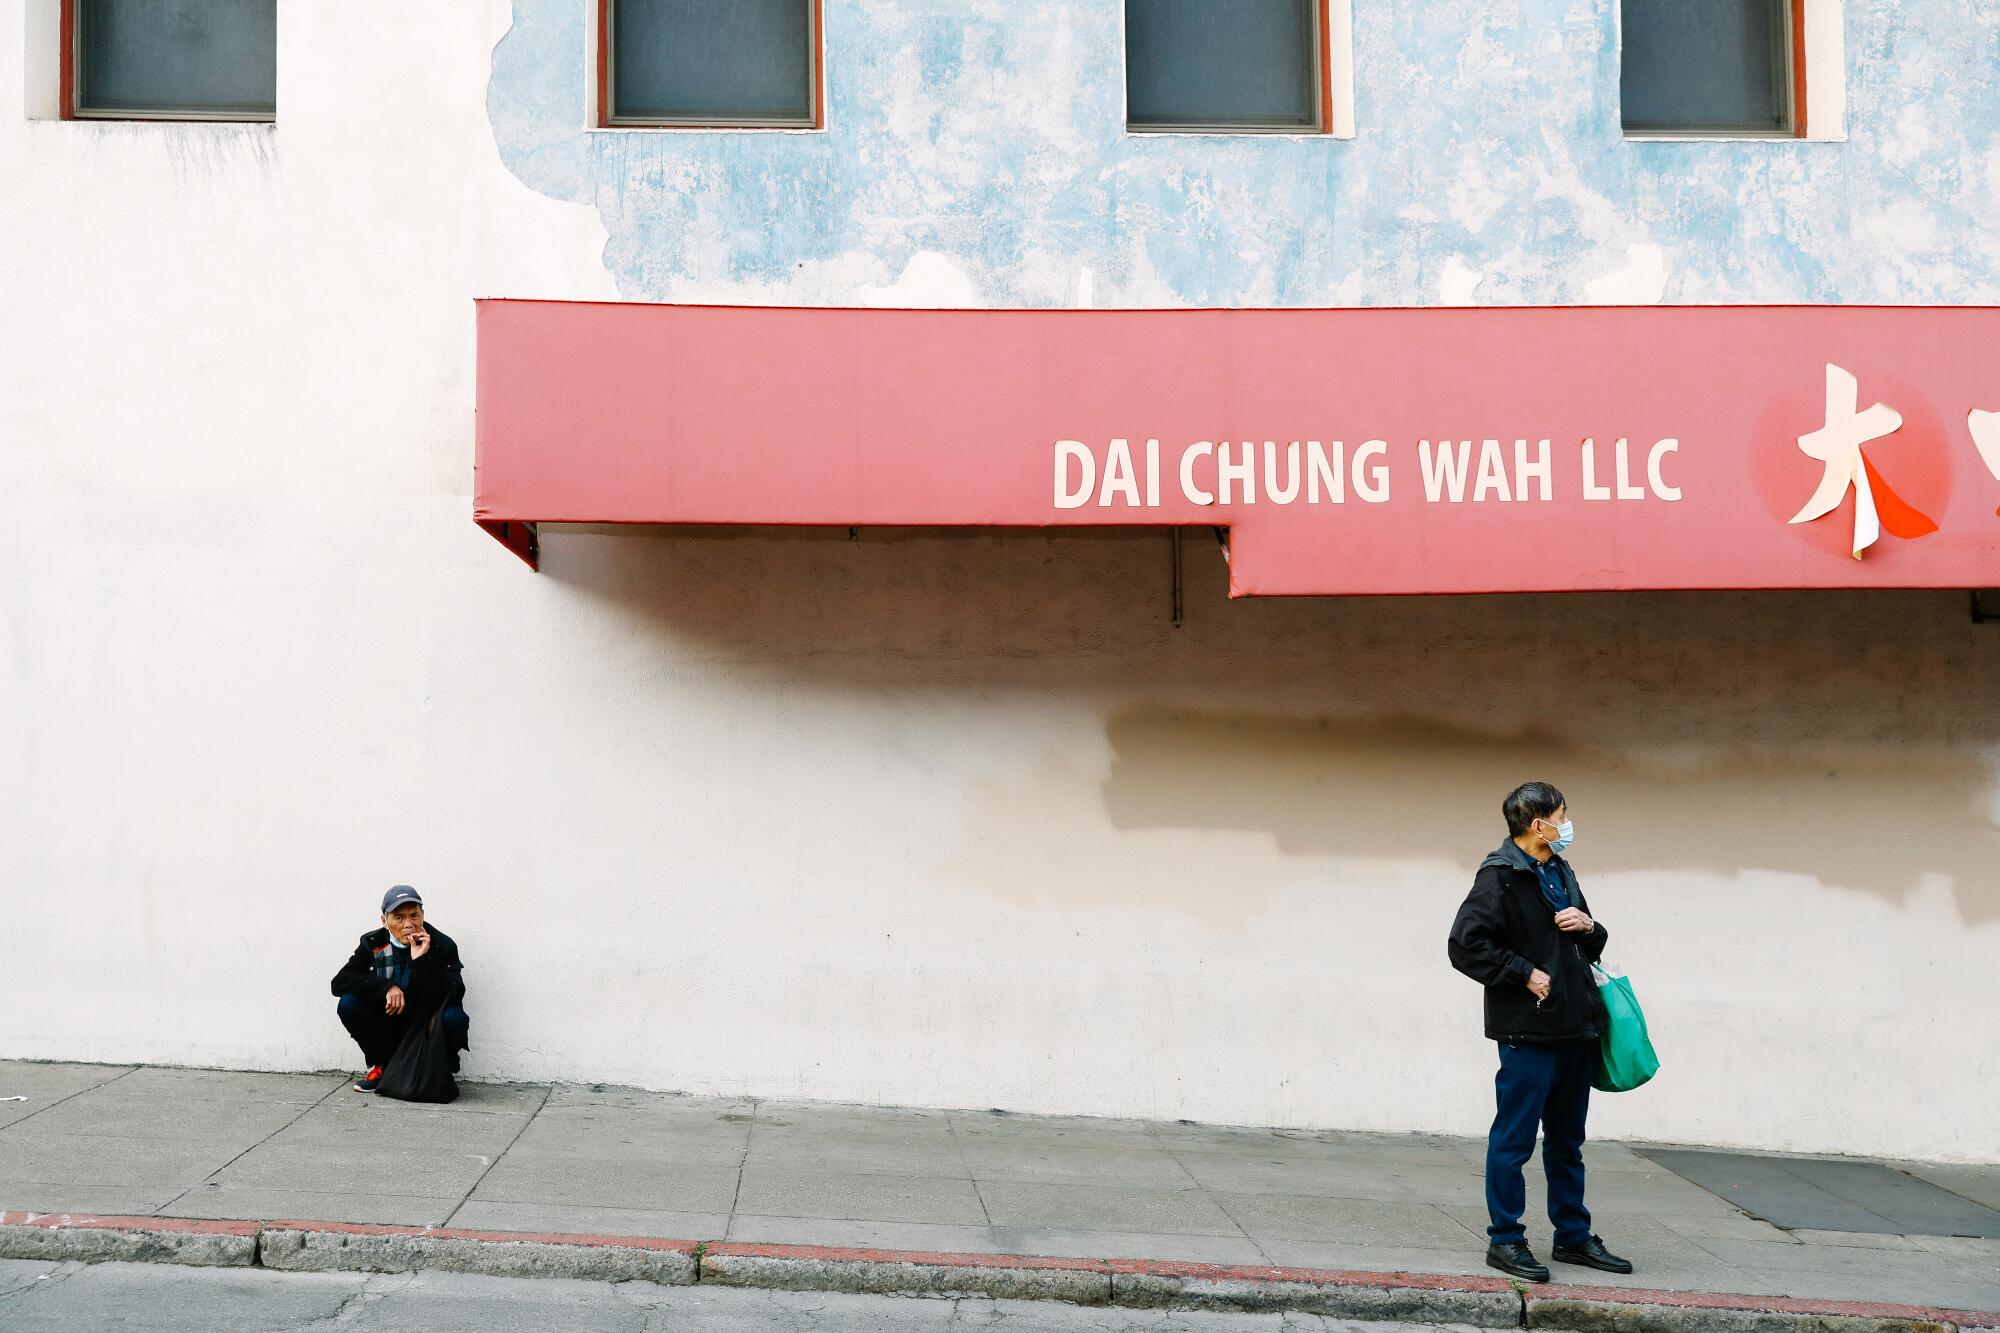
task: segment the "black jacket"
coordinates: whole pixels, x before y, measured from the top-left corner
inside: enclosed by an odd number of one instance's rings
[[[426,922],[431,944],[423,956],[412,961],[410,984],[405,993],[405,1013],[414,1018],[421,1018],[463,995],[462,966],[454,940]],[[355,994],[378,1002],[384,997],[389,984],[374,969],[374,951],[390,941],[388,929],[378,928],[361,935],[356,949],[330,982],[333,995],[340,996]]]
[[[1587,934],[1561,931],[1554,923],[1555,912],[1541,892],[1533,859],[1509,838],[1483,860],[1452,927],[1448,943],[1449,962],[1458,970],[1485,986],[1485,1030],[1489,1039],[1517,1044],[1598,1039],[1604,1030],[1605,1014],[1589,964],[1600,958],[1609,934],[1600,922]],[[1569,865],[1558,855],[1553,858],[1574,906],[1592,915]],[[1525,983],[1537,967],[1552,979],[1547,1001],[1538,1000]]]

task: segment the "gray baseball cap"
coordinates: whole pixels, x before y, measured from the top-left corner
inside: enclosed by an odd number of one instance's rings
[[[413,903],[421,907],[422,899],[413,887],[406,885],[395,885],[387,891],[382,901],[381,913],[385,916],[398,906],[407,903]]]

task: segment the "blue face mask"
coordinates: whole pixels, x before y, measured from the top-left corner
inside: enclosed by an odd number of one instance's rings
[[[1555,826],[1557,836],[1548,842],[1551,851],[1560,854],[1574,843],[1574,826],[1572,821],[1566,819],[1559,825]]]

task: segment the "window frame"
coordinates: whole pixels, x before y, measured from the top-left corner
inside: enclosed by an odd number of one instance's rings
[[[1786,87],[1787,124],[1780,128],[1764,129],[1735,126],[1690,126],[1634,129],[1624,126],[1622,61],[1624,37],[1622,0],[1618,4],[1620,73],[1619,92],[1619,126],[1622,137],[1628,141],[1717,140],[1787,140],[1808,138],[1805,0],[1788,0],[1779,6],[1786,33],[1781,43],[1782,65],[1779,71]]]
[[[807,66],[811,103],[810,116],[800,119],[775,119],[760,117],[725,117],[669,118],[614,115],[613,61],[612,50],[615,37],[614,10],[618,0],[596,0],[596,68],[595,129],[746,130],[804,131],[825,129],[824,0],[804,0],[808,15]]]
[[[271,124],[276,121],[275,95],[271,112],[212,112],[193,110],[101,109],[83,107],[79,101],[81,44],[78,39],[81,17],[79,0],[61,0],[58,24],[60,35],[59,112],[63,120],[162,122],[166,123]]]
[[[1312,46],[1315,69],[1312,84],[1314,92],[1314,120],[1306,125],[1209,124],[1194,122],[1167,124],[1135,124],[1130,117],[1130,37],[1125,25],[1126,8],[1120,0],[1121,79],[1125,105],[1123,124],[1124,133],[1150,135],[1164,134],[1321,136],[1334,134],[1331,0],[1308,0],[1314,26]]]

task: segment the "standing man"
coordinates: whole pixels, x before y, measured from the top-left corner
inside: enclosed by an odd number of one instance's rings
[[[1603,951],[1609,932],[1592,918],[1575,876],[1561,855],[1575,839],[1562,793],[1547,783],[1529,782],[1509,793],[1502,803],[1509,836],[1482,862],[1452,927],[1447,949],[1452,966],[1484,986],[1485,1036],[1498,1043],[1497,1110],[1488,1141],[1484,1180],[1490,1220],[1487,1265],[1515,1277],[1541,1283],[1551,1278],[1526,1243],[1524,1168],[1540,1128],[1555,1260],[1615,1273],[1631,1273],[1633,1264],[1609,1252],[1590,1228],[1582,1153],[1589,1098],[1606,1017],[1590,967]]]
[[[449,1037],[452,1071],[457,1067],[456,1051],[466,1048],[469,1020],[462,1006],[462,967],[455,942],[426,923],[422,901],[414,887],[398,884],[387,891],[381,903],[382,927],[363,934],[354,952],[331,981],[341,1023],[362,1049],[366,1074],[353,1086],[357,1092],[376,1092],[384,1070],[403,1040],[442,1008],[441,1025]]]

